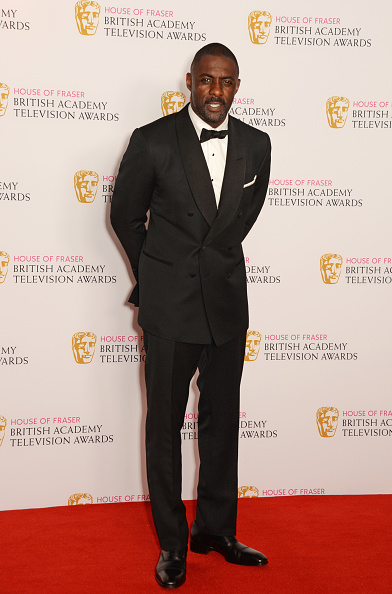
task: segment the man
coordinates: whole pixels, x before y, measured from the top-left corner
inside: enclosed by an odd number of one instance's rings
[[[162,550],[154,577],[162,587],[179,587],[185,580],[188,527],[181,495],[181,429],[186,408],[190,381],[199,368],[199,444],[200,463],[196,519],[192,526],[190,547],[193,552],[206,554],[213,550],[220,552],[228,562],[246,565],[261,565],[268,562],[265,556],[239,543],[236,538],[239,389],[243,365],[248,316],[245,266],[241,243],[256,220],[264,201],[269,179],[270,141],[265,134],[227,115],[240,84],[237,60],[232,52],[222,44],[212,43],[197,51],[186,79],[192,102],[181,110],[134,131],[120,167],[112,200],[112,224],[128,256],[137,282],[129,301],[139,306],[139,324],[143,328],[146,353],[147,418],[146,423],[146,446],[147,472],[153,517]],[[148,230],[144,227],[150,210]]]

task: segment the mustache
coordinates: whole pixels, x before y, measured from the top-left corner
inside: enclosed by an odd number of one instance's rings
[[[212,99],[207,99],[205,102],[205,104],[214,103],[222,103],[224,106],[226,103],[223,98],[210,98]]]

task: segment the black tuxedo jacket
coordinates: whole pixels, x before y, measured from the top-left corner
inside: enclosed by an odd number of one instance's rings
[[[186,107],[178,113],[167,116],[134,131],[121,163],[112,200],[111,221],[130,261],[137,283],[129,300],[139,307],[139,324],[144,330],[161,337],[189,343],[209,343],[213,339],[217,345],[222,344],[248,328],[248,311],[245,266],[241,243],[253,225],[263,205],[268,185],[270,164],[270,143],[268,135],[229,116],[229,137],[225,173],[218,209],[204,154]],[[148,231],[145,226],[149,210]]]

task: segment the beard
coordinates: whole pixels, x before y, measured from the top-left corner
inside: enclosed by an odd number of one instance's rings
[[[209,124],[214,124],[219,123],[224,121],[230,108],[227,104],[223,99],[211,99],[207,100],[201,105],[194,102],[192,103],[192,107],[196,114],[204,121]],[[213,113],[207,110],[207,105],[210,103],[221,103],[224,108],[221,112]]]

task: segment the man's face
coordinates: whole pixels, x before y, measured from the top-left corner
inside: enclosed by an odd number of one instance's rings
[[[348,103],[340,100],[335,102],[334,104],[329,106],[330,126],[334,128],[342,128],[345,124],[347,118],[348,110]]]
[[[338,258],[331,258],[327,261],[324,261],[322,265],[322,276],[324,283],[329,284],[336,284],[339,280],[341,272],[341,268],[342,264],[341,260]]]
[[[86,35],[94,35],[97,29],[98,24],[99,20],[99,12],[98,8],[90,4],[84,7],[78,14],[79,28],[80,33]]]
[[[4,282],[6,278],[8,270],[9,260],[7,257],[3,256],[0,255],[0,283]]]
[[[211,56],[207,55],[202,57],[198,63],[194,66],[192,73],[188,73],[186,77],[186,84],[191,93],[191,104],[194,111],[200,118],[214,128],[218,127],[225,119],[232,103],[233,99],[239,88],[240,82],[235,64],[230,58],[219,56]]]
[[[76,342],[74,349],[75,358],[78,363],[85,364],[89,363],[92,361],[95,351],[95,346],[96,342],[95,338],[86,335]]]
[[[337,427],[338,419],[338,414],[334,411],[326,411],[319,419],[320,426],[323,437],[334,437]]]
[[[261,339],[259,335],[252,334],[248,334],[246,339],[245,360],[248,361],[252,361],[256,360],[259,352],[260,347]]]
[[[0,117],[3,116],[6,112],[8,104],[9,90],[3,87],[0,87]]]
[[[90,203],[94,201],[96,194],[98,183],[96,177],[91,175],[86,175],[77,181],[77,196],[79,201],[85,203]]]
[[[270,31],[271,22],[271,18],[265,15],[259,15],[256,20],[251,27],[253,34],[253,43],[265,44],[268,38]]]
[[[6,421],[4,417],[0,417],[0,446],[1,446],[5,435]]]

